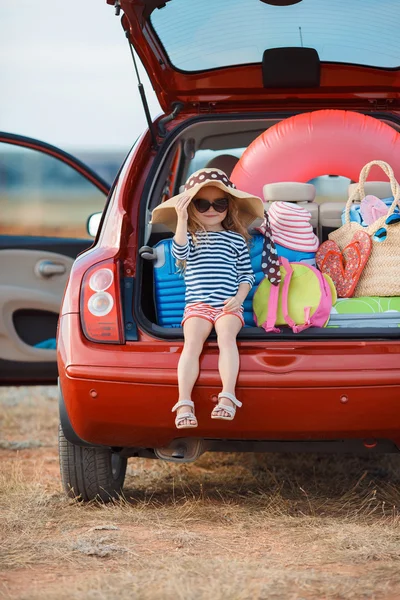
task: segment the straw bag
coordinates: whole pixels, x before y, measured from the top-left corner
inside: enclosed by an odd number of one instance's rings
[[[400,187],[389,164],[383,161],[375,160],[365,165],[361,171],[359,183],[347,202],[345,210],[345,224],[337,230],[329,234],[329,238],[337,243],[342,251],[351,241],[356,232],[363,231],[371,236],[372,248],[370,256],[363,270],[353,295],[357,297],[368,296],[400,296],[400,218],[398,214],[393,215],[396,207],[399,203]],[[393,195],[394,199],[387,214],[379,218],[371,225],[364,227],[358,223],[350,221],[350,209],[353,202],[358,199],[360,202],[364,196],[364,185],[370,170],[373,165],[380,166],[390,180]]]

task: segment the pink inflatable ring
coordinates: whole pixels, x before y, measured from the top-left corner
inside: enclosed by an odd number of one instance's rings
[[[294,116],[286,119],[268,129],[254,140],[246,150],[232,172],[231,179],[239,189],[263,198],[263,184],[288,181],[306,182],[321,175],[334,174],[346,177],[358,182],[360,170],[369,161],[378,159],[388,162],[393,168],[396,178],[400,180],[400,134],[390,126],[375,118],[350,111],[340,110],[322,110]],[[384,180],[385,176],[381,169],[374,167],[371,171],[370,180]]]

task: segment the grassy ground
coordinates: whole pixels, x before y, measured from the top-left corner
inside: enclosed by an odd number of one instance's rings
[[[111,505],[80,504],[66,498],[61,489],[56,445],[58,419],[55,387],[0,389],[0,598],[31,600],[96,600],[111,599],[214,600],[293,599],[299,600],[344,599],[398,599],[400,595],[400,456],[358,458],[350,456],[228,454],[204,455],[193,465],[177,465],[142,459],[130,459],[123,498]]]

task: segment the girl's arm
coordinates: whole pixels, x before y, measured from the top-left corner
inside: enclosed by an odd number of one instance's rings
[[[247,282],[244,282],[239,284],[238,291],[236,295],[236,299],[239,301],[240,305],[243,304],[243,303],[251,289],[252,286]]]
[[[184,196],[179,199],[175,207],[177,214],[177,226],[175,234],[173,239],[177,245],[182,246],[187,245],[187,229],[188,215],[187,208],[191,200],[190,196]]]
[[[249,252],[245,242],[243,242],[243,247],[239,255],[237,266],[239,287],[235,296],[227,299],[224,303],[224,311],[229,312],[234,312],[240,308],[252,287],[255,281],[254,273],[251,264]]]
[[[238,274],[239,290],[241,289],[242,284],[248,283],[248,287],[247,292],[244,297],[245,298],[255,282],[255,278],[251,263],[249,251],[244,241],[243,242],[243,247],[240,253],[238,258],[237,269]],[[244,292],[245,288],[242,287],[242,295]]]
[[[228,298],[224,301],[224,305],[223,312],[235,312],[239,310],[248,294],[251,288],[250,284],[248,282],[244,282],[239,284],[238,290],[237,294],[233,297]]]
[[[188,257],[190,249],[188,241],[188,233],[187,228],[188,216],[187,207],[191,199],[189,196],[185,196],[179,199],[175,207],[177,214],[177,225],[175,234],[173,238],[171,253],[173,257],[179,261],[185,261]]]

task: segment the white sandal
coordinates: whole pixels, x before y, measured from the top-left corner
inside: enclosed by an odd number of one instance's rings
[[[172,412],[176,411],[179,407],[184,406],[188,406],[192,408],[192,412],[185,412],[180,414],[176,416],[175,420],[175,424],[178,429],[195,428],[198,426],[197,419],[194,412],[194,402],[191,400],[180,400],[172,407]],[[195,421],[194,426],[193,424],[179,425],[180,422],[186,419]]]
[[[241,407],[243,403],[239,401],[234,395],[227,392],[222,392],[218,395],[218,399],[222,398],[226,398],[230,400],[234,405],[233,407],[223,404],[219,402],[213,410],[211,414],[211,418],[214,419],[229,420],[233,420],[235,416],[236,411],[236,407]],[[225,411],[229,413],[229,416],[222,416],[221,412],[218,414],[213,414],[217,409],[221,411]]]

